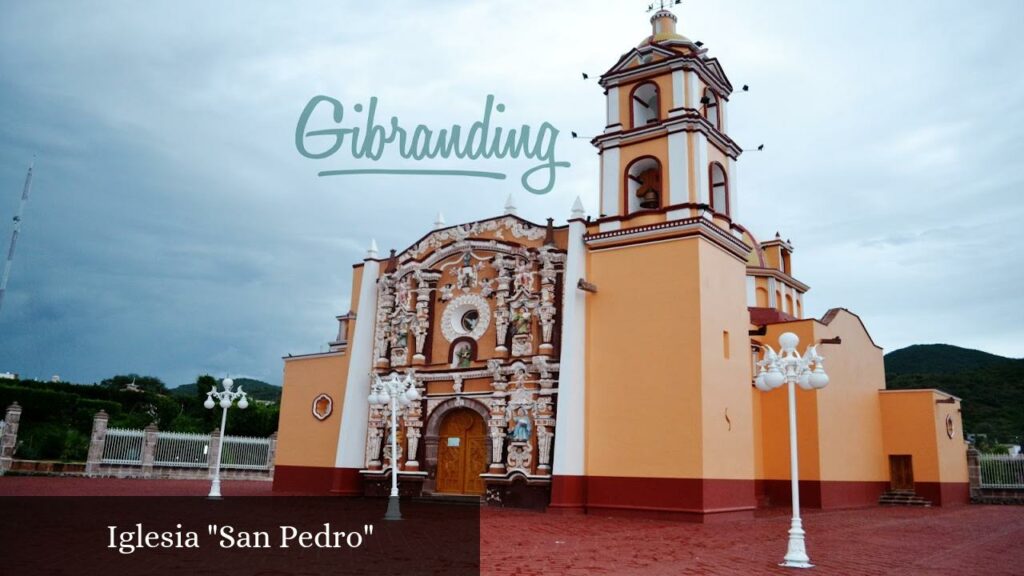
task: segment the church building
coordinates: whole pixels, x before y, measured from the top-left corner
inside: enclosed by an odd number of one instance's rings
[[[552,511],[671,515],[701,521],[752,513],[757,507],[789,504],[789,435],[786,391],[761,392],[753,385],[764,345],[776,346],[783,331],[798,335],[802,346],[816,344],[832,382],[822,390],[797,390],[799,465],[803,505],[824,508],[873,505],[890,490],[941,506],[968,501],[968,480],[959,399],[936,390],[886,391],[882,353],[857,315],[837,306],[818,319],[805,317],[804,296],[810,288],[795,277],[794,245],[778,235],[763,242],[738,221],[743,198],[735,165],[743,150],[729,135],[729,101],[734,89],[720,64],[703,46],[678,33],[676,15],[661,9],[651,18],[652,34],[618,60],[599,80],[607,98],[607,126],[593,141],[600,155],[600,215],[587,215],[578,199],[565,225],[522,220],[510,202],[498,217],[452,226],[440,222],[409,246],[382,255],[374,244],[353,270],[351,311],[337,318],[340,329],[327,352],[286,357],[274,490],[339,495],[386,495],[396,469],[403,496],[477,498],[489,505],[530,507]],[[390,453],[390,409],[368,402],[374,378],[396,373],[413,377],[422,398],[398,412],[398,454]]]

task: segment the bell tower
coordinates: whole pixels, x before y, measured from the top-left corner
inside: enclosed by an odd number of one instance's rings
[[[651,17],[652,34],[625,54],[600,78],[607,97],[607,119],[605,131],[593,140],[601,157],[601,216],[608,219],[603,226],[606,231],[628,226],[634,216],[652,212],[666,213],[669,220],[695,216],[698,208],[709,208],[730,222],[735,216],[737,205],[734,163],[743,150],[728,136],[728,100],[733,90],[717,59],[708,56],[702,43],[692,41],[677,32],[677,17],[666,9],[659,9]]]
[[[664,8],[653,13],[651,35],[621,57],[600,80],[607,94],[607,120],[604,132],[593,140],[601,156],[601,217],[596,220],[570,220],[565,286],[577,288],[566,293],[562,341],[584,341],[579,351],[563,348],[557,415],[562,444],[555,447],[551,507],[600,511],[651,510],[702,520],[723,515],[750,514],[754,507],[755,454],[746,277],[751,248],[741,227],[733,222],[737,205],[732,167],[742,150],[727,134],[728,99],[733,89],[718,63],[701,45],[678,33],[676,16]]]

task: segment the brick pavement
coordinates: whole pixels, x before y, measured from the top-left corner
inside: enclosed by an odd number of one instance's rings
[[[705,525],[653,520],[611,518],[599,516],[564,516],[516,511],[484,509],[482,513],[482,573],[496,576],[575,575],[705,575],[793,574],[794,570],[776,566],[785,552],[789,522],[788,510],[760,511],[755,519]],[[808,552],[816,567],[813,575],[907,575],[911,576],[1024,575],[1024,506],[970,506],[955,508],[876,508],[806,513],[804,518]]]
[[[785,553],[788,509],[763,510],[753,519],[703,525],[661,520],[611,518],[597,515],[569,516],[522,511],[485,508],[481,511],[482,574],[497,576],[577,575],[790,574],[794,571],[775,566]],[[805,514],[808,552],[816,566],[813,575],[899,575],[920,576],[1024,575],[1024,506],[970,506],[949,508],[873,508],[839,511],[810,511]],[[0,479],[0,496],[56,495],[206,495],[210,483],[197,481],[22,477],[4,477]],[[270,482],[224,482],[224,496],[272,495]]]

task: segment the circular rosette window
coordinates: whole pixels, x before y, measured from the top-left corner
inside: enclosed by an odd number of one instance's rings
[[[318,420],[322,421],[328,418],[333,411],[333,400],[329,395],[322,393],[313,399],[312,408],[312,415]]]
[[[444,337],[450,342],[462,337],[467,337],[477,340],[486,332],[490,321],[490,309],[486,300],[481,296],[474,294],[457,296],[449,303],[442,315],[441,326]]]

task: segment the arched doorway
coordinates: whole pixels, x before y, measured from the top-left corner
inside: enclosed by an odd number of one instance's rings
[[[438,493],[482,495],[484,491],[484,483],[480,476],[487,468],[486,427],[483,418],[471,409],[457,409],[446,414],[439,427],[438,442],[438,456],[436,478],[436,489]]]

